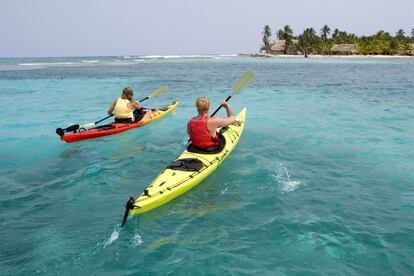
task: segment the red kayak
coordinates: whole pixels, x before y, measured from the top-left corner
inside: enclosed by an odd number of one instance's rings
[[[90,129],[84,130],[79,130],[72,133],[68,133],[60,136],[61,140],[70,143],[79,141],[89,139],[110,135],[122,132],[131,129],[143,126],[153,121],[160,119],[166,115],[170,113],[177,107],[179,103],[178,101],[174,101],[168,106],[164,108],[156,109],[151,109],[147,111],[144,115],[142,119],[137,122],[131,123],[113,123],[96,127]]]

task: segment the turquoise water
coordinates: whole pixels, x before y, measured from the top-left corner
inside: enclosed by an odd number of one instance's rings
[[[168,274],[181,275],[290,275],[294,274],[387,275],[413,275],[414,269],[414,59],[255,59],[244,57],[214,56],[210,57],[126,57],[15,59],[0,59],[0,211],[0,270],[3,275],[23,274],[128,275]],[[232,87],[241,74],[252,68],[257,74],[252,84],[229,102],[236,112],[246,105],[248,110],[245,130],[237,148],[218,170],[201,184],[168,204],[150,212],[131,218],[122,230],[119,226],[127,197],[139,195],[165,166],[183,150],[187,139],[185,128],[187,120],[194,115],[194,99],[206,94],[215,106],[230,93]],[[139,99],[161,85],[169,85],[169,92],[146,103],[149,107],[162,106],[177,99],[182,103],[174,113],[150,125],[117,135],[71,144],[62,143],[54,132],[57,127],[89,122],[105,117],[109,105],[126,85],[134,86]]]

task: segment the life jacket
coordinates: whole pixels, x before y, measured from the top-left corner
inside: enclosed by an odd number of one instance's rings
[[[115,106],[114,109],[115,118],[122,119],[133,118],[133,109],[128,108],[128,104],[131,102],[127,99],[118,98]]]
[[[215,147],[219,145],[219,143],[218,136],[212,136],[208,130],[207,124],[208,122],[209,117],[208,115],[204,115],[201,119],[195,117],[190,120],[189,125],[190,135],[190,139],[193,145],[199,148],[203,148],[203,149]]]

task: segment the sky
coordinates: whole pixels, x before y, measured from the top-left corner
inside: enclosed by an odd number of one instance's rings
[[[414,27],[414,0],[348,0],[344,1],[330,0],[283,1],[269,0],[210,0],[206,1],[192,0],[70,0],[0,0],[0,58],[11,57],[89,56],[136,55],[179,55],[256,53],[260,49],[262,32],[264,25],[269,25],[274,33],[285,25],[290,25],[296,35],[308,27],[313,27],[318,31],[324,25],[360,35],[370,35],[381,29],[394,34],[399,29],[404,29],[408,35]]]

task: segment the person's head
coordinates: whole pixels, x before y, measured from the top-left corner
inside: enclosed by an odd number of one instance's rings
[[[129,99],[127,100],[132,101],[134,93],[132,88],[130,87],[125,87],[122,92],[122,94],[121,98],[124,99]]]
[[[208,98],[206,97],[199,97],[196,101],[196,107],[199,113],[202,114],[208,113],[209,108],[210,106],[210,102]]]

